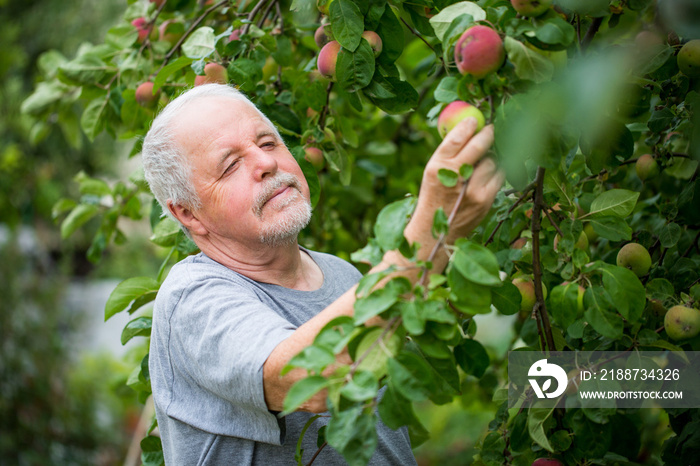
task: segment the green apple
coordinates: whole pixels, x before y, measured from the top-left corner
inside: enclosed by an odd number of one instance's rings
[[[618,266],[627,268],[634,272],[639,277],[643,277],[648,273],[652,263],[651,256],[645,247],[637,243],[629,243],[624,245],[618,253],[616,262]]]
[[[658,164],[654,158],[652,154],[644,154],[638,158],[635,164],[635,169],[638,176],[641,180],[645,180],[657,176],[659,173],[659,168]]]
[[[694,39],[685,44],[678,53],[677,58],[677,63],[680,70],[683,74],[689,77],[700,77],[700,39]]]
[[[700,313],[697,309],[686,307],[681,305],[677,305],[670,308],[667,312],[664,318],[664,325],[666,332],[671,339],[676,340],[681,340],[695,337],[700,331]]]

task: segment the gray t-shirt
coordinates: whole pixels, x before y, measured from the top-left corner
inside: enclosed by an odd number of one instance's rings
[[[158,423],[167,465],[293,465],[297,441],[303,427],[313,413],[297,412],[280,419],[266,407],[263,391],[263,365],[274,348],[298,327],[324,309],[357,282],[361,275],[352,265],[331,255],[305,250],[320,267],[324,276],[323,286],[316,291],[300,291],[254,281],[237,273],[201,254],[189,257],[174,266],[160,289],[155,302],[149,361],[149,367]],[[377,429],[379,442],[371,463],[377,465],[415,465],[406,428],[393,431],[380,422]],[[305,464],[317,450],[316,441],[318,429],[327,423],[328,417],[320,417],[307,431],[303,442]],[[314,462],[319,465],[346,465],[341,455],[327,445]]]

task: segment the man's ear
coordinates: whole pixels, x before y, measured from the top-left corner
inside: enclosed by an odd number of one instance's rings
[[[207,232],[206,227],[200,222],[195,213],[191,210],[178,204],[174,204],[169,199],[167,205],[171,214],[193,234],[204,236]]]

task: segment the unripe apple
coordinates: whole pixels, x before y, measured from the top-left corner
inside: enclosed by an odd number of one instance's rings
[[[681,340],[695,337],[700,331],[700,313],[697,309],[686,307],[681,305],[677,305],[670,308],[667,312],[664,318],[664,325],[667,335],[674,340]]]
[[[154,95],[153,91],[154,83],[149,81],[143,83],[138,86],[135,92],[135,99],[142,107],[147,108],[153,108],[158,101],[160,94],[160,89]]]
[[[643,50],[646,50],[663,45],[665,41],[663,36],[657,32],[648,30],[643,30],[638,33],[635,38],[635,43],[637,47]]]
[[[585,289],[582,285],[578,285],[577,301],[577,305],[578,315],[581,316],[584,310],[584,306],[583,301],[585,293]],[[564,286],[569,285],[570,281],[565,281],[560,285]]]
[[[527,243],[527,238],[521,237],[517,239],[512,243],[511,244],[511,249],[522,249]]]
[[[332,80],[336,80],[336,66],[338,54],[341,47],[338,41],[331,41],[324,46],[319,53],[317,60],[318,71],[325,77]]]
[[[635,170],[638,176],[641,180],[645,180],[649,178],[653,178],[659,174],[659,167],[653,156],[650,154],[644,154],[637,159],[635,166]]]
[[[477,121],[477,127],[476,132],[480,131],[485,126],[485,119],[483,113],[476,107],[464,101],[454,101],[446,106],[441,112],[438,118],[437,128],[439,133],[443,138],[462,120],[469,117],[475,117]]]
[[[563,463],[556,459],[550,458],[537,458],[532,464],[532,466],[563,466]]]
[[[365,31],[361,34],[363,38],[368,41],[374,53],[375,58],[376,57],[381,54],[382,48],[382,41],[380,37],[376,32],[372,31]]]
[[[599,236],[595,231],[591,223],[587,223],[584,227],[583,232],[586,234],[589,244],[594,243],[599,237]]]
[[[329,33],[329,29],[330,29],[328,25],[322,25],[316,30],[314,35],[314,39],[317,45],[321,48],[328,43],[331,39]]]
[[[204,76],[196,76],[194,84],[196,86],[213,83],[224,84],[228,83],[228,76],[227,69],[222,65],[218,63],[210,62],[205,65],[204,70]]]
[[[311,163],[314,168],[319,171],[323,168],[325,161],[323,153],[321,149],[311,146],[305,147],[305,154],[304,159]]]
[[[153,41],[158,39],[158,35],[159,33],[157,29],[152,27],[149,28],[149,23],[147,19],[143,17],[139,17],[131,21],[131,24],[137,29],[138,35],[137,41],[140,45],[148,38]]]
[[[588,249],[589,245],[588,236],[582,231],[580,234],[578,239],[574,246],[577,250],[578,249],[585,251]],[[555,251],[557,251],[559,242],[561,239],[558,233],[555,237],[553,245]]]
[[[649,253],[645,247],[637,243],[629,243],[624,245],[618,253],[616,262],[618,266],[627,268],[634,272],[639,278],[647,274],[651,266],[652,261]]]
[[[232,31],[228,38],[228,42],[230,42],[240,40],[241,29],[236,29]]]
[[[278,65],[272,56],[268,56],[262,69],[263,81],[265,82],[269,81],[272,77],[277,75],[279,66]]]
[[[486,26],[478,25],[470,28],[465,31],[458,40],[455,47],[455,60],[458,70],[463,74],[470,74],[479,79],[499,69],[505,60],[505,51],[502,39],[496,31]]]
[[[159,40],[168,42],[171,44],[176,44],[184,34],[185,30],[184,25],[180,22],[173,19],[164,21],[160,26],[159,31],[160,35]]]
[[[511,0],[511,3],[514,9],[521,15],[525,17],[536,17],[545,13],[550,7],[552,3],[552,0]]]
[[[534,284],[532,280],[527,278],[518,277],[514,279],[512,283],[517,287],[521,295],[521,307],[520,309],[522,313],[528,313],[533,310],[536,300]],[[547,295],[546,285],[542,284],[543,297],[546,299]]]
[[[333,0],[317,0],[317,7],[320,13],[325,14],[323,15],[328,15],[329,13],[330,4],[331,4]]]
[[[700,77],[700,39],[695,39],[688,42],[682,47],[677,56],[677,61],[678,67],[683,74],[689,77]]]

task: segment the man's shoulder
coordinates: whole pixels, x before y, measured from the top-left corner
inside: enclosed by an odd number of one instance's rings
[[[301,250],[308,252],[314,260],[324,272],[330,272],[343,273],[358,276],[356,277],[361,277],[361,273],[349,262],[337,256],[327,253],[315,251],[304,248]]]

